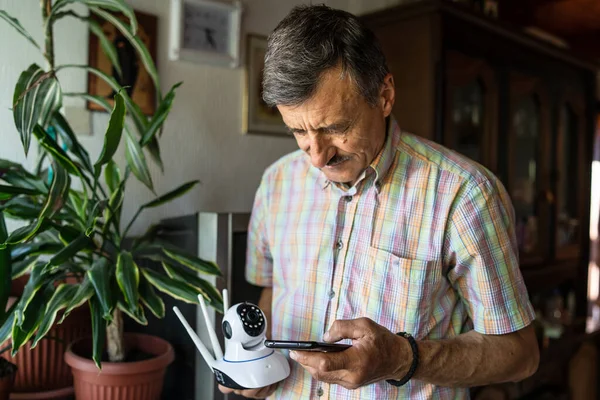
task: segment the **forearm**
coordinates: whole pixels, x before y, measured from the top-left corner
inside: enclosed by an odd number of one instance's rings
[[[418,342],[420,361],[417,369],[414,378],[441,386],[459,387],[476,386],[488,384],[521,380],[533,374],[537,368],[539,357],[537,342],[531,326],[520,331],[505,335],[484,335],[474,331],[463,334],[451,339],[439,340],[426,340]]]

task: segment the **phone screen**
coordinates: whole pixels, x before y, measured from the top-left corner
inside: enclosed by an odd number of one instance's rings
[[[294,341],[272,340],[265,340],[264,344],[267,347],[275,349],[282,349],[302,351],[336,352],[344,350],[352,346],[348,344],[334,343],[330,343],[311,341]]]

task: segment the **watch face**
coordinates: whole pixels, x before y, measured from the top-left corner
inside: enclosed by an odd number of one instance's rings
[[[227,53],[229,49],[229,42],[230,14],[226,9],[188,2],[184,2],[183,17],[184,30],[183,31],[183,48],[208,52]]]

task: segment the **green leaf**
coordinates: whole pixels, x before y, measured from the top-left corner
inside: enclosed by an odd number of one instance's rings
[[[150,190],[154,191],[153,185],[144,154],[138,142],[133,138],[128,131],[126,135],[126,159],[129,166],[136,178],[146,185]]]
[[[36,42],[33,38],[24,28],[16,18],[12,17],[4,10],[0,10],[0,18],[5,20],[22,35],[31,43],[37,48],[41,50],[40,46]]]
[[[31,338],[38,328],[45,315],[46,304],[52,296],[54,291],[54,287],[51,283],[47,283],[43,288],[36,292],[31,301],[29,306],[24,312],[22,324],[18,324],[19,313],[16,314],[17,320],[14,321],[12,329],[12,356],[14,357],[19,348]],[[18,311],[19,307],[15,310]]]
[[[82,235],[82,231],[78,229],[71,225],[62,225],[54,223],[51,223],[52,226],[58,233],[60,241],[66,246],[76,240]]]
[[[66,170],[54,162],[53,167],[54,174],[48,197],[42,208],[39,218],[52,218],[66,203],[68,199],[68,194],[70,186],[70,177]]]
[[[94,173],[96,178],[100,177],[101,167],[110,161],[115,153],[121,140],[121,136],[125,122],[125,110],[123,96],[120,90],[115,96],[115,105],[111,115],[108,127],[104,137],[104,145],[101,153],[98,159],[94,165]]]
[[[92,357],[98,369],[101,369],[101,358],[105,342],[106,329],[107,325],[107,320],[103,316],[103,309],[100,304],[97,297],[90,297],[89,304],[91,313],[93,346],[92,353]]]
[[[81,176],[81,172],[74,162],[71,159],[59,146],[56,142],[43,128],[38,125],[36,125],[33,132],[41,146],[48,151],[48,152],[56,162],[62,166],[68,173],[75,175]]]
[[[129,113],[132,117],[133,121],[141,136],[146,131],[148,124],[147,119],[142,112],[139,106],[128,96],[126,92],[122,92],[123,99]],[[66,68],[84,69],[105,81],[115,92],[119,92],[122,88],[116,80],[102,71],[87,65],[68,64],[70,65],[62,65],[56,68],[56,71]],[[92,98],[88,96],[90,101]],[[110,105],[108,109],[111,109]]]
[[[67,147],[81,162],[88,172],[92,173],[93,171],[88,152],[85,149],[79,142],[75,134],[66,120],[60,112],[55,112],[52,121],[52,126],[54,126],[60,136],[63,140]]]
[[[119,187],[122,177],[121,176],[120,170],[118,166],[114,160],[110,160],[107,164],[104,171],[106,184],[112,193]]]
[[[88,248],[93,246],[93,241],[86,234],[81,234],[78,238],[70,243],[66,246],[49,260],[46,266],[47,271],[52,271],[51,267],[55,266],[59,266],[66,262],[70,259],[76,254],[83,249]]]
[[[172,87],[163,100],[160,104],[151,121],[148,129],[144,135],[142,139],[141,145],[143,146],[147,145],[156,134],[159,130],[168,116],[175,96],[175,91],[183,82],[179,82]]]
[[[198,276],[187,271],[183,268],[175,265],[169,265],[163,262],[163,267],[169,276],[174,279],[187,284],[193,287],[202,293],[204,298],[215,308],[221,312],[223,312],[223,300],[221,295],[217,289],[211,284]]]
[[[118,228],[120,223],[120,219],[121,209],[124,197],[124,180],[112,194],[109,200],[108,206],[104,212],[104,226],[102,232],[103,235],[106,235],[110,228],[110,224],[114,224],[116,233],[118,233]]]
[[[37,176],[30,173],[21,166],[23,165],[17,164],[0,158],[0,179],[14,186],[27,187],[38,191],[42,193],[47,193],[48,189],[44,182]]]
[[[34,242],[36,243],[18,244],[12,247],[11,252],[11,256],[14,262],[22,260],[28,257],[32,257],[37,256],[44,254],[54,254],[62,249],[63,245],[59,243],[45,242]]]
[[[19,195],[26,195],[35,196],[41,194],[38,190],[29,188],[15,186],[1,185],[0,183],[0,201],[5,201]]]
[[[46,282],[48,275],[44,271],[44,262],[39,262],[34,265],[31,271],[29,279],[23,290],[19,303],[15,311],[16,316],[15,325],[21,326],[25,322],[26,314],[25,314],[39,290]]]
[[[31,197],[27,197],[19,196],[7,201],[4,205],[0,206],[0,211],[2,211],[14,218],[28,220],[36,219],[41,211],[41,204],[35,203]]]
[[[7,245],[11,245],[26,242],[37,233],[40,233],[47,229],[49,225],[44,219],[40,219],[33,222],[32,224],[18,228],[11,233],[5,243],[0,244],[0,248]]]
[[[120,19],[113,14],[107,12],[97,7],[90,7],[90,10],[95,14],[103,18],[118,29],[127,39],[135,49],[141,61],[152,80],[158,95],[159,101],[161,100],[160,87],[160,83],[155,65],[149,51],[140,38]]]
[[[117,307],[131,318],[137,323],[144,326],[148,325],[148,321],[145,315],[144,311],[142,307],[138,305],[135,312],[131,312],[127,305],[120,301],[117,302]]]
[[[91,298],[95,292],[92,284],[87,275],[86,275],[81,283],[77,285],[77,291],[70,300],[70,301],[58,324],[60,324],[67,318],[71,311],[79,307]]]
[[[162,205],[171,201],[183,195],[193,188],[193,187],[200,182],[198,180],[194,180],[186,183],[175,189],[145,204],[140,207],[141,209],[150,208],[156,207]]]
[[[22,276],[30,270],[36,262],[39,257],[35,256],[19,261],[13,262],[11,279],[14,280]]]
[[[11,334],[14,323],[15,315],[14,311],[19,303],[15,301],[10,308],[6,312],[4,317],[4,321],[1,321],[0,326],[0,344],[5,343],[9,338]]]
[[[142,268],[141,270],[145,278],[158,290],[176,299],[192,304],[197,304],[198,302],[197,296],[202,293],[201,292],[186,284],[168,277],[149,268]]]
[[[185,252],[179,249],[172,247],[168,249],[163,247],[163,253],[171,260],[181,264],[195,271],[205,273],[211,275],[215,275],[222,276],[221,272],[217,264],[213,262],[207,261]]]
[[[6,308],[11,288],[11,279],[8,278],[12,276],[12,262],[10,245],[5,248],[0,250],[0,277],[3,277],[0,280],[0,323],[4,322],[4,311]],[[8,237],[8,232],[6,227],[4,215],[2,211],[0,211],[0,242],[5,242]]]
[[[89,26],[90,30],[98,39],[101,47],[104,53],[110,61],[112,65],[115,69],[120,77],[122,77],[122,73],[117,51],[111,40],[106,37],[102,28],[98,22],[92,19],[89,19]]]
[[[118,257],[116,271],[116,279],[127,304],[130,310],[136,310],[138,306],[139,296],[138,290],[140,277],[139,276],[139,269],[129,252],[121,252]]]
[[[160,319],[164,318],[165,314],[165,306],[163,301],[161,297],[157,295],[153,287],[143,275],[140,278],[139,290],[140,300],[156,317]]]
[[[48,124],[50,117],[62,106],[62,98],[60,86],[53,72],[44,72],[37,64],[32,64],[28,69],[21,74],[16,85],[13,98],[13,115],[16,127],[20,134],[25,154],[27,154],[30,146],[30,138],[35,126],[39,123],[44,127]]]
[[[100,7],[109,10],[123,13],[130,21],[130,29],[134,35],[137,31],[137,20],[133,9],[123,0],[57,0],[53,7],[52,13],[50,14],[50,18],[54,18],[58,12],[67,5],[73,3],[79,3],[87,5],[89,7]]]
[[[110,269],[109,261],[104,258],[99,258],[92,266],[90,270],[88,270],[87,275],[88,278],[91,282],[95,290],[96,296],[103,312],[103,317],[108,321],[112,321],[113,301],[110,288]]]
[[[47,306],[42,320],[39,326],[35,337],[31,346],[33,349],[41,339],[46,335],[53,325],[59,311],[67,307],[72,297],[76,292],[78,288],[77,285],[67,284],[60,284],[54,293]]]
[[[86,232],[85,232],[87,236],[91,236],[96,226],[96,224],[102,213],[105,209],[107,205],[107,200],[96,201],[90,213],[88,214],[86,224]]]

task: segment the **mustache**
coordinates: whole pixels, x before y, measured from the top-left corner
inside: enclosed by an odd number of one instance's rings
[[[328,166],[332,166],[348,160],[351,158],[348,156],[341,156],[336,154],[328,161],[326,165]]]

